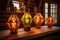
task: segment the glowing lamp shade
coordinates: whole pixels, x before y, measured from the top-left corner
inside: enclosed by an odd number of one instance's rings
[[[36,13],[36,14],[33,19],[34,19],[34,23],[36,24],[37,28],[40,28],[41,24],[44,22],[44,18],[41,13]]]
[[[53,23],[53,18],[51,16],[46,19],[46,20],[48,27],[51,27]]]
[[[20,23],[19,19],[17,15],[11,15],[8,20],[7,25],[8,23],[8,28],[10,29],[11,33],[17,33],[17,30],[20,24]]]
[[[29,14],[31,13],[25,12],[21,19],[22,22],[24,26],[24,30],[27,31],[29,30],[30,26],[30,25],[32,22],[32,16]]]

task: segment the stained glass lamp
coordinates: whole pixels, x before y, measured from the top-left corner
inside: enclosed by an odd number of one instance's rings
[[[50,15],[46,20],[48,26],[50,29],[53,23],[53,19]]]
[[[20,23],[19,19],[17,15],[11,15],[8,20],[7,25],[8,23],[8,28],[9,28],[11,32],[9,33],[13,34],[18,32],[17,31],[19,27]]]
[[[35,24],[36,24],[37,28],[39,29],[41,25],[44,21],[44,18],[41,13],[36,13],[36,14],[33,19]]]
[[[26,31],[30,31],[30,25],[32,22],[32,17],[29,12],[25,12],[21,19],[22,22],[24,26],[24,30]]]

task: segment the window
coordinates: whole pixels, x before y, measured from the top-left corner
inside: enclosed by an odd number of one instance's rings
[[[53,25],[54,24],[58,23],[57,22],[57,4],[45,3],[44,6],[45,4],[44,8],[45,7],[44,11],[45,15],[45,25],[46,23],[46,18],[48,18],[48,15],[52,16],[54,21]]]
[[[26,5],[25,7],[24,2],[21,2],[17,0],[16,1],[14,0],[12,1],[14,8],[14,10],[15,12],[24,13],[26,9],[25,10]]]
[[[48,3],[45,3],[45,10],[44,8],[45,12],[45,25],[46,23],[46,18],[48,18]]]
[[[19,12],[20,7],[18,6],[20,6],[18,1],[13,1],[14,9],[16,12]]]
[[[54,19],[54,23],[57,23],[57,4],[50,4],[50,14],[53,18]]]
[[[15,6],[18,10],[19,8],[19,2],[17,1],[13,1],[14,8]]]

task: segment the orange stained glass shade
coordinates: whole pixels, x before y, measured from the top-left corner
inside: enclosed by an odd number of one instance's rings
[[[44,22],[44,18],[41,13],[36,13],[35,17],[34,15],[34,20],[35,24],[40,25]]]
[[[18,28],[20,24],[20,23],[19,19],[17,15],[11,15],[9,18],[7,23],[10,30],[12,30],[12,32],[15,32]]]
[[[53,22],[53,18],[51,16],[47,18],[46,21],[48,26],[52,26]]]

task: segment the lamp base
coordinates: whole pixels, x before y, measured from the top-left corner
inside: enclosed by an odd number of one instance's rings
[[[40,25],[36,25],[37,29],[40,29],[42,27]]]
[[[10,34],[17,34],[17,31],[11,31]]]
[[[25,25],[24,27],[24,31],[30,31],[31,30],[30,25]]]
[[[24,31],[30,31],[32,29],[29,27],[24,27]]]
[[[37,29],[40,29],[42,27],[38,26]]]
[[[48,26],[48,28],[52,28],[52,26]]]

